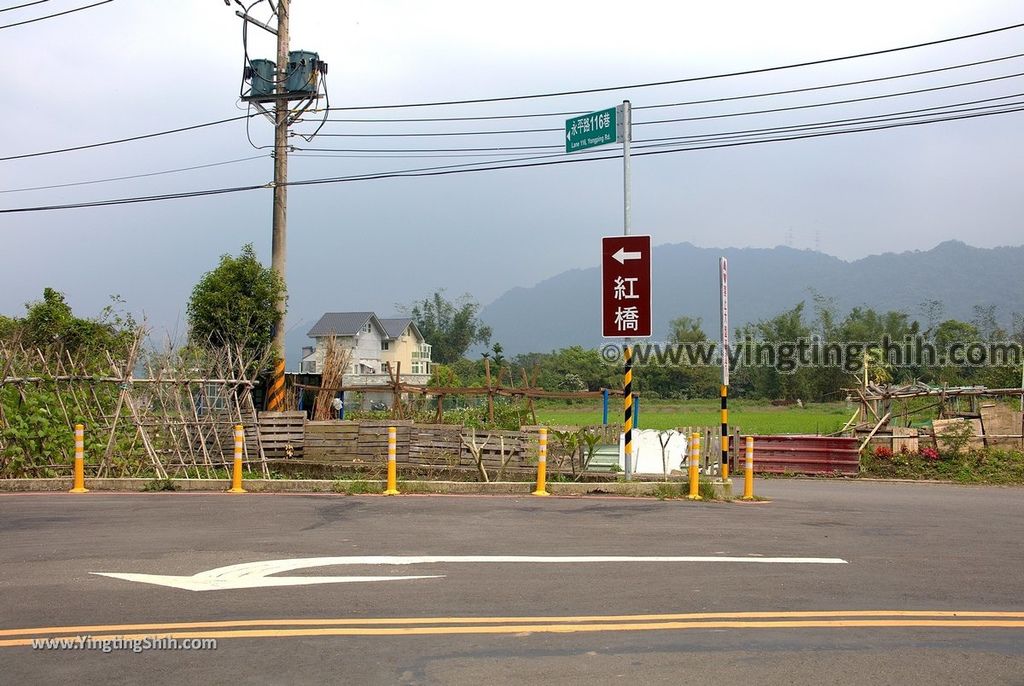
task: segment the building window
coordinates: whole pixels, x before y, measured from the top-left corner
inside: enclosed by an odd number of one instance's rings
[[[364,333],[371,333],[372,329],[372,325],[368,320],[363,329]]]
[[[381,350],[384,351],[388,351],[389,349],[389,341],[385,340],[381,340]]]
[[[421,374],[430,375],[430,370],[431,346],[425,343],[419,345],[417,349],[412,352],[412,365],[411,374]]]

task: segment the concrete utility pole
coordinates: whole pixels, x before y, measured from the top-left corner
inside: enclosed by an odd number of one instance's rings
[[[272,249],[271,267],[286,284],[287,228],[287,179],[289,112],[286,83],[288,73],[290,0],[279,0],[277,12],[277,73],[275,113],[274,176],[273,201]],[[268,410],[277,411],[283,409],[284,393],[284,376],[286,365],[285,325],[286,307],[286,293],[275,304],[280,317],[274,332],[273,349],[276,359],[273,373],[268,387],[266,406]]]

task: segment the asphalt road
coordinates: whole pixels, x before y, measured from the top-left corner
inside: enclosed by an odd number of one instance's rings
[[[741,505],[594,497],[585,499],[493,497],[167,494],[0,495],[0,683],[495,684],[713,683],[786,684],[1024,683],[1024,489],[774,480],[757,484],[772,503]],[[533,561],[380,561],[300,563],[266,577],[425,576],[434,578],[263,587],[261,572],[248,567],[210,575],[212,585],[248,584],[253,587],[196,591],[93,574],[98,572],[188,577],[212,569],[260,561],[353,556],[520,556]],[[44,650],[31,648],[32,639],[85,636],[215,637],[216,650]],[[711,557],[712,561],[545,561],[550,556]],[[755,558],[807,558],[799,562],[749,562]]]

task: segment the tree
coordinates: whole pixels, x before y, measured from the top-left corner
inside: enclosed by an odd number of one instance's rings
[[[670,341],[674,343],[688,343],[703,342],[708,340],[702,328],[702,317],[693,318],[688,316],[681,316],[670,321]]]
[[[245,244],[237,258],[227,254],[222,256],[217,267],[204,275],[194,288],[187,308],[190,340],[195,344],[242,349],[254,359],[263,357],[270,348],[274,328],[281,319],[276,307],[277,300],[286,293],[284,282],[276,272],[260,263],[251,244]]]
[[[720,373],[718,365],[708,366],[701,363],[697,347],[709,347],[710,343],[702,327],[702,318],[683,315],[670,321],[669,342],[692,349],[694,353],[680,354],[675,363],[667,359],[665,364],[651,364],[638,366],[634,372],[634,383],[639,391],[652,397],[677,398],[711,396],[716,395],[719,387]]]
[[[505,362],[505,358],[503,354],[503,346],[499,342],[495,342],[491,348],[492,358],[496,365],[499,367]]]
[[[18,328],[18,323],[16,319],[0,315],[0,340],[6,340],[12,338],[15,332]]]
[[[954,346],[961,347],[961,354],[968,345],[979,341],[979,332],[975,324],[952,319],[941,322],[936,329],[934,339],[939,355],[948,354]],[[954,366],[948,359],[946,365],[936,367],[938,382],[957,385],[971,382],[977,370],[968,366]]]
[[[94,351],[122,349],[135,333],[136,324],[130,315],[121,316],[113,306],[106,306],[99,317],[90,319],[75,316],[63,293],[48,287],[44,289],[42,300],[26,303],[26,315],[22,319],[0,317],[0,338],[9,339],[17,335],[24,345],[45,349],[57,345],[75,356],[87,350]],[[121,301],[115,295],[114,303],[120,305]]]
[[[453,302],[446,299],[443,290],[438,290],[430,297],[403,308],[415,322],[425,339],[432,347],[432,360],[444,364],[451,364],[460,359],[471,346],[477,343],[486,344],[490,341],[491,329],[480,321],[477,315],[481,306],[467,294]]]

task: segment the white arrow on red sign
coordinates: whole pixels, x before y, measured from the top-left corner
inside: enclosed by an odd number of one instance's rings
[[[642,258],[642,253],[638,251],[627,251],[623,248],[621,248],[611,256],[620,263],[623,264],[628,260],[637,260]]]

